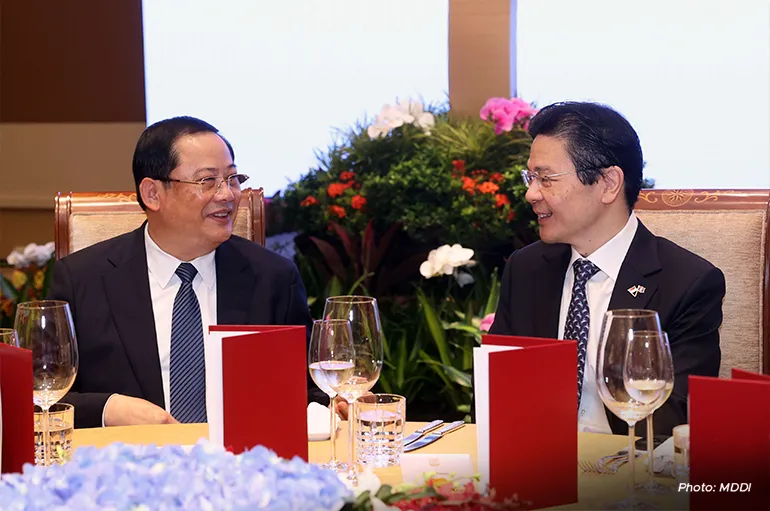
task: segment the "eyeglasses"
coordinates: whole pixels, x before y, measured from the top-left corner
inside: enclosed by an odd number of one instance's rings
[[[537,181],[540,187],[546,188],[550,187],[554,180],[552,178],[568,174],[574,171],[561,172],[560,173],[540,175],[536,173],[526,170],[522,170],[521,174],[525,184],[529,188],[533,182]]]
[[[174,182],[199,185],[201,194],[215,194],[219,192],[223,183],[226,181],[229,189],[234,192],[240,192],[241,185],[250,177],[244,174],[233,174],[222,178],[220,177],[208,177],[193,181],[183,180],[171,178],[166,178],[160,179],[160,181],[167,182]]]

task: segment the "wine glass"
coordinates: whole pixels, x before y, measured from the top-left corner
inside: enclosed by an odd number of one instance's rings
[[[330,408],[331,456],[329,461],[321,466],[338,471],[348,470],[348,466],[336,460],[336,411],[333,402],[338,393],[330,386],[329,381],[347,380],[352,374],[354,358],[353,354],[352,333],[349,320],[314,320],[312,330],[308,358],[310,374],[317,387],[330,397]]]
[[[663,332],[649,332],[639,331],[634,333],[632,340],[628,344],[626,354],[626,362],[624,370],[624,382],[627,392],[637,401],[651,403],[652,409],[646,420],[647,436],[648,481],[635,487],[647,493],[657,494],[670,492],[671,488],[661,485],[654,480],[654,444],[653,415],[654,411],[664,404],[671,394],[674,383],[674,366],[667,334]]]
[[[354,368],[348,378],[344,380],[341,378],[336,381],[329,381],[330,385],[348,404],[348,419],[349,463],[348,478],[354,486],[358,484],[358,470],[355,462],[354,441],[354,409],[356,399],[369,391],[378,380],[383,363],[383,347],[382,330],[377,302],[375,298],[363,296],[338,296],[327,298],[324,310],[324,319],[329,320],[340,319],[350,321],[354,353]]]
[[[596,379],[599,396],[610,411],[628,424],[630,477],[629,498],[609,505],[607,509],[632,509],[638,507],[642,508],[646,505],[634,497],[635,485],[635,426],[637,422],[644,419],[653,411],[665,384],[660,384],[661,388],[647,389],[641,382],[638,388],[626,386],[624,379],[626,372],[628,345],[642,343],[651,335],[656,333],[659,337],[662,333],[657,311],[626,309],[607,311],[604,317],[599,341]],[[657,359],[658,366],[653,373],[659,375],[663,372],[661,359]],[[634,357],[631,363],[641,363],[642,357]],[[630,374],[640,374],[641,369],[632,368]],[[635,339],[642,335],[642,340]]]
[[[63,301],[32,301],[18,304],[15,319],[15,327],[18,347],[31,350],[33,359],[33,401],[43,412],[42,421],[44,449],[44,466],[50,466],[50,449],[48,433],[49,422],[48,413],[49,408],[60,400],[70,389],[76,377],[78,368],[78,355],[77,344],[72,317],[68,303]]]

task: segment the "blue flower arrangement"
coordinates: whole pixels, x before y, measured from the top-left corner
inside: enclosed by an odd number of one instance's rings
[[[177,445],[164,447],[114,444],[104,448],[83,447],[77,450],[72,460],[64,465],[45,468],[27,465],[21,474],[4,475],[0,480],[0,506],[4,510],[55,511],[69,509],[86,511],[99,509],[147,511],[151,509],[164,510],[188,509],[193,510],[323,510],[338,511],[353,501],[353,494],[338,478],[335,473],[297,458],[286,461],[264,447],[257,447],[237,456],[203,440],[189,450]]]

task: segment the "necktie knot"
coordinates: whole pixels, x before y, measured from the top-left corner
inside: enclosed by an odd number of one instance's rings
[[[594,276],[600,270],[597,266],[589,260],[585,259],[577,259],[573,264],[573,269],[575,277],[575,282],[578,283],[584,284]]]
[[[184,262],[179,265],[175,272],[179,277],[182,281],[183,284],[187,284],[191,283],[197,273],[195,266],[190,263]]]

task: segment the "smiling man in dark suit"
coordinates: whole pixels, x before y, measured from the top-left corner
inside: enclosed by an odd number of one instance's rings
[[[723,273],[709,262],[663,238],[654,236],[634,215],[633,208],[642,185],[643,158],[638,136],[626,119],[608,107],[592,103],[567,102],[546,106],[531,121],[528,128],[533,139],[527,171],[522,172],[528,188],[526,196],[538,217],[541,240],[511,254],[505,269],[499,306],[490,333],[578,340],[578,353],[585,356],[578,363],[578,430],[622,434],[627,426],[605,408],[597,392],[595,380],[598,341],[605,311],[616,309],[651,309],[658,312],[663,330],[668,333],[675,369],[675,383],[671,397],[654,415],[655,432],[670,435],[674,426],[687,422],[688,374],[717,376],[721,359],[718,330],[721,323],[725,283]],[[581,316],[589,318],[588,326],[576,320]]]
[[[56,263],[49,297],[70,302],[79,346],[80,368],[71,392],[63,400],[75,405],[75,427],[205,421],[205,367],[203,355],[203,332],[212,324],[268,324],[311,325],[304,286],[294,263],[254,243],[231,234],[245,176],[238,173],[231,144],[209,123],[190,117],[179,117],[158,122],[147,128],[138,140],[132,163],[138,201],[147,214],[147,222],[137,230],[76,252]]]

